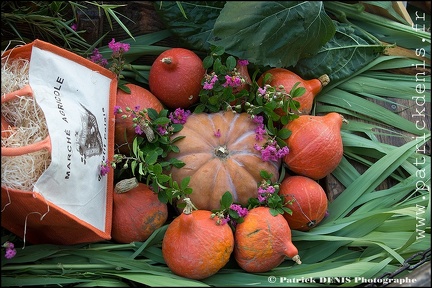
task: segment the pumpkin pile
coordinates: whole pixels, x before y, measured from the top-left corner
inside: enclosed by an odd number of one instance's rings
[[[177,275],[193,279],[203,279],[215,274],[227,264],[231,258],[244,270],[252,273],[265,272],[277,267],[287,258],[300,265],[300,252],[291,241],[291,230],[308,231],[318,225],[326,215],[328,204],[327,195],[318,181],[328,175],[338,166],[343,154],[341,130],[344,119],[340,114],[333,112],[326,115],[311,115],[314,99],[329,81],[327,74],[316,79],[306,80],[286,69],[274,68],[262,73],[257,82],[253,82],[246,66],[237,61],[233,75],[226,81],[234,84],[236,76],[241,78],[240,85],[232,85],[231,95],[244,94],[253,87],[274,87],[278,91],[291,92],[298,86],[304,89],[303,95],[294,99],[299,102],[298,110],[289,110],[295,117],[285,124],[278,122],[279,128],[288,130],[290,135],[277,143],[274,135],[258,120],[260,116],[247,113],[248,101],[227,101],[228,105],[242,106],[243,112],[236,112],[232,109],[183,114],[182,128],[170,136],[176,147],[165,156],[166,161],[181,161],[183,166],[165,168],[163,173],[169,176],[175,187],[187,185],[192,193],[177,197],[170,203],[177,205],[173,219],[168,221],[166,203],[162,203],[156,192],[162,185],[150,187],[143,183],[132,183],[132,187],[116,189],[130,191],[114,194],[113,240],[123,243],[146,240],[157,228],[168,222],[162,245],[163,258],[170,270]],[[149,90],[133,85],[128,85],[132,93],[128,95],[119,90],[117,101],[118,105],[145,109],[152,108],[158,112],[164,109],[193,109],[199,102],[203,84],[212,85],[216,82],[215,73],[205,69],[202,60],[192,51],[181,48],[173,48],[162,53],[153,63],[149,76]],[[221,199],[226,192],[230,193],[235,204],[247,208],[251,199],[259,199],[259,186],[263,180],[262,171],[270,175],[271,183],[278,183],[278,194],[284,202],[284,207],[292,213],[274,213],[265,205],[251,206],[241,222],[228,225],[229,216],[218,214],[221,208]],[[132,128],[135,120],[119,116],[116,120],[116,142],[121,152],[126,153],[136,134]],[[285,154],[278,154],[279,144],[286,146]],[[288,169],[286,177],[280,181],[281,169]],[[275,107],[273,113],[282,117],[282,110]],[[179,214],[180,204],[186,207]]]

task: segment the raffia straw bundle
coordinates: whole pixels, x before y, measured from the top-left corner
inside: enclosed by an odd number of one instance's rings
[[[15,100],[10,101],[1,104],[1,114],[10,125],[7,130],[11,135],[1,138],[2,147],[20,147],[41,141],[48,136],[48,130],[45,117],[42,110],[38,105],[33,97],[24,96],[20,96]],[[1,181],[3,187],[28,191],[32,191],[35,183],[50,164],[51,160],[51,154],[44,149],[39,151],[19,156],[1,156]],[[9,59],[6,57],[2,57],[1,62],[1,91],[2,95],[18,90],[22,88],[29,83],[29,61],[26,59]]]

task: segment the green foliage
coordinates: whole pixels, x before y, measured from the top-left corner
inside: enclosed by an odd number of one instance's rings
[[[188,188],[189,179],[184,179],[180,184],[172,179],[168,172],[172,167],[179,168],[183,167],[185,163],[175,158],[166,159],[169,153],[178,153],[179,150],[175,143],[185,137],[180,136],[173,138],[172,135],[182,130],[183,124],[174,123],[170,120],[167,109],[163,109],[159,112],[152,108],[145,109],[138,111],[125,107],[126,113],[121,117],[133,117],[134,127],[139,126],[143,131],[144,136],[136,136],[132,144],[132,150],[130,155],[115,154],[114,159],[114,168],[120,166],[121,168],[116,170],[117,177],[121,177],[123,173],[130,173],[140,181],[153,188],[152,190],[158,192],[159,199],[164,203],[173,203],[173,201],[193,192],[189,186]],[[162,135],[160,131],[161,126],[166,133]]]
[[[347,24],[334,21],[336,32],[334,36],[324,45],[320,49],[315,56],[300,59],[292,70],[303,76],[307,79],[311,79],[316,78],[323,74],[327,74],[332,81],[336,81],[345,78],[366,65],[381,55],[385,48],[375,37],[371,37],[358,27]]]
[[[125,5],[118,5],[100,4],[95,1],[82,2],[66,1],[54,1],[50,2],[42,1],[3,1],[1,5],[2,9],[1,15],[2,21],[2,35],[4,27],[8,27],[7,34],[13,34],[15,39],[28,43],[36,39],[40,39],[54,44],[81,55],[91,53],[97,43],[101,42],[104,36],[95,43],[87,43],[82,36],[86,31],[76,31],[71,28],[72,25],[77,23],[77,13],[80,12],[87,16],[86,10],[93,6],[104,12],[107,21],[112,25],[112,17],[121,26],[128,35],[132,36],[128,28],[124,25],[119,17],[120,15],[115,9]],[[26,38],[20,31],[19,26],[26,22],[33,35],[31,39]]]
[[[209,41],[212,45],[223,46],[228,53],[242,59],[246,59],[258,65],[277,67],[285,67],[295,65],[299,59],[312,56],[335,34],[335,28],[333,22],[325,12],[322,1],[306,1],[302,2],[292,1],[252,1],[232,2],[228,1],[225,5],[215,23],[213,32],[215,37]],[[282,30],[281,27],[288,27]]]

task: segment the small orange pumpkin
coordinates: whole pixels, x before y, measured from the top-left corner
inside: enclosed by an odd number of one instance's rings
[[[236,226],[235,235],[235,241],[234,256],[236,261],[243,270],[253,273],[266,272],[278,266],[284,261],[285,257],[289,257],[298,264],[301,264],[300,258],[298,254],[298,250],[291,241],[291,229],[282,214],[272,215],[269,207],[262,206],[251,209],[244,218],[244,221]]]
[[[291,111],[294,113],[299,113],[305,115],[310,114],[312,109],[314,100],[321,90],[325,86],[330,82],[329,76],[325,74],[316,79],[305,80],[295,73],[291,71],[284,68],[272,68],[261,75],[257,82],[259,86],[263,86],[264,84],[268,84],[273,87],[280,90],[278,87],[282,85],[288,94],[297,82],[301,82],[298,87],[303,87],[307,90],[304,94],[298,97],[294,98],[294,100],[299,102],[300,106],[298,111]],[[266,74],[271,74],[270,83],[263,83]],[[281,108],[277,108],[275,112],[281,116],[284,114]]]
[[[341,134],[341,129],[344,118],[339,114],[334,111],[323,116],[302,115],[288,123],[284,127],[292,132],[290,136],[285,140],[290,152],[283,159],[291,171],[299,175],[305,176],[317,180],[322,179],[333,171],[339,164],[342,159],[343,153],[343,144]]]
[[[284,196],[284,200],[288,203],[284,206],[292,210],[292,214],[284,213],[283,215],[287,221],[292,230],[308,231],[316,226],[322,221],[326,214],[328,206],[328,202],[326,194],[321,185],[316,181],[304,176],[295,175],[297,176],[289,176],[283,179],[280,185],[279,195]]]
[[[212,212],[205,210],[193,210],[193,206],[189,198],[185,198],[186,206],[182,213],[170,223],[165,233],[162,243],[162,255],[167,265],[174,274],[192,279],[200,280],[215,274],[227,264],[234,248],[234,236],[232,230],[228,224],[216,224],[216,218],[212,218]]]
[[[148,90],[138,85],[127,83],[129,84],[124,85],[130,89],[131,93],[127,93],[120,89],[117,90],[116,105],[122,109],[123,113],[117,113],[115,116],[115,144],[121,154],[129,155],[131,146],[136,135],[133,125],[133,117],[125,118],[121,116],[126,112],[126,108],[134,109],[138,108],[140,110],[148,108],[152,108],[159,112],[163,109],[162,103]]]
[[[113,202],[112,230],[111,235],[116,242],[123,243],[127,243],[144,241],[157,229],[164,225],[168,217],[168,209],[167,205],[159,201],[157,194],[150,189],[148,185],[138,182],[135,178],[120,180],[115,187]]]
[[[152,64],[149,74],[149,83],[150,91],[166,106],[173,109],[178,108],[187,108],[193,104],[197,103],[199,99],[199,94],[202,88],[201,82],[205,74],[205,69],[202,61],[197,54],[190,50],[183,48],[171,48],[161,53]]]
[[[262,179],[260,172],[264,170],[273,175],[272,181],[276,181],[279,176],[279,168],[282,161],[262,161],[261,152],[255,149],[254,144],[261,145],[268,139],[257,141],[255,130],[257,126],[248,113],[234,113],[230,111],[223,112],[191,114],[180,132],[176,133],[171,137],[186,136],[175,143],[181,152],[168,154],[167,159],[174,158],[182,161],[186,164],[181,168],[174,168],[167,173],[171,173],[172,179],[179,183],[186,177],[190,177],[189,185],[193,191],[190,197],[195,206],[199,209],[210,210],[219,209],[221,196],[227,191],[231,192],[234,202],[246,205],[249,198],[258,196],[257,186]]]

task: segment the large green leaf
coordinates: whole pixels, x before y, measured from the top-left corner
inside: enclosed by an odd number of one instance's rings
[[[216,20],[225,4],[225,1],[155,1],[155,7],[158,14],[164,22],[167,27],[173,34],[177,36],[184,46],[195,50],[206,51],[210,50],[208,40],[213,37],[213,27]]]
[[[336,32],[332,39],[325,44],[314,57],[300,59],[293,70],[304,78],[309,79],[316,78],[324,74],[329,75],[331,81],[337,81],[351,75],[378,57],[384,49],[383,45],[374,39],[367,36],[360,30],[354,26],[334,21]]]
[[[242,59],[246,59],[258,65],[277,67],[286,67],[295,65],[299,59],[316,54],[323,45],[332,38],[335,32],[335,26],[324,10],[323,2],[319,1],[250,1],[246,2],[240,1],[235,1],[226,3],[215,23],[213,32],[215,37],[210,43],[217,46],[223,46],[226,52]]]

